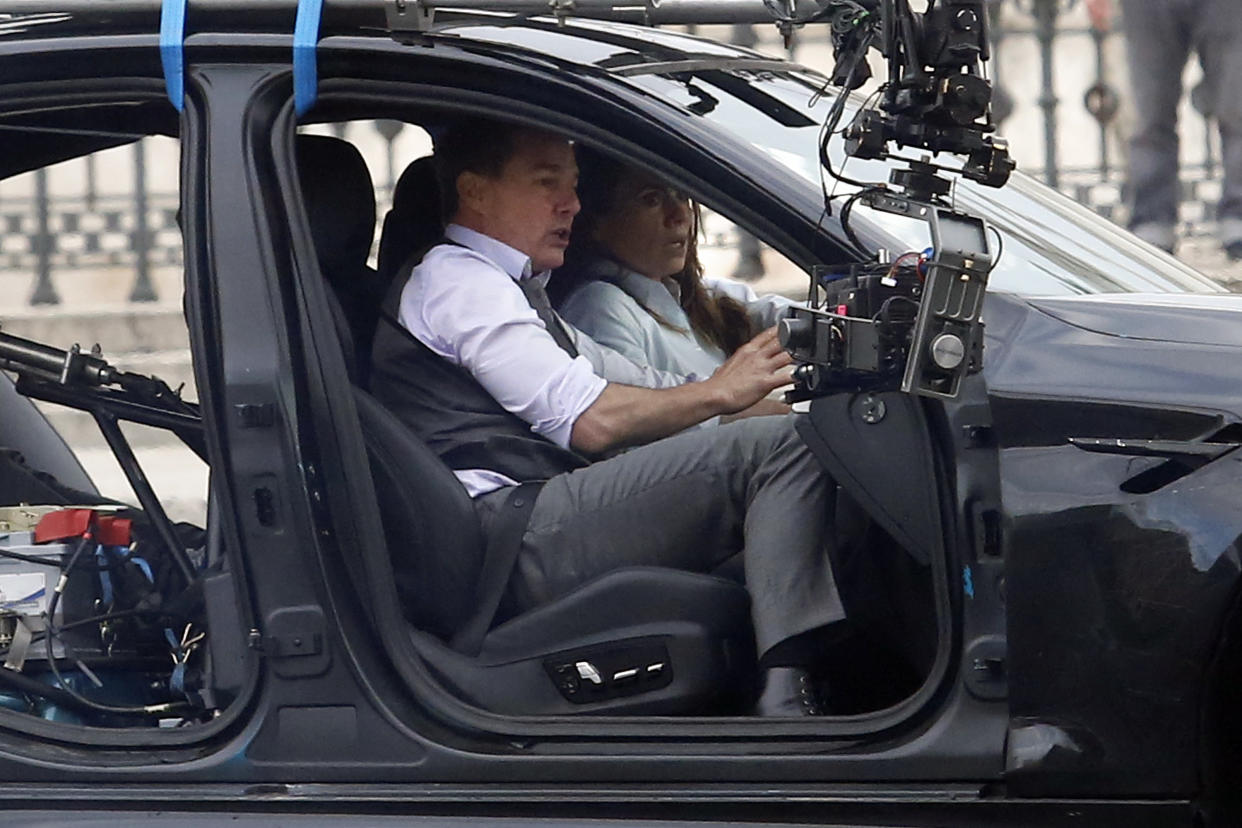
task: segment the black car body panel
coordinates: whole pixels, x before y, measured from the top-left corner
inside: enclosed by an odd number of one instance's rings
[[[367,811],[500,817],[546,813],[580,819],[611,802],[632,819],[666,812],[715,819],[853,820],[884,825],[920,811],[937,819],[968,800],[964,825],[1073,818],[1077,800],[1115,800],[1097,812],[1106,820],[1149,804],[1152,821],[1183,821],[1216,773],[1232,782],[1238,769],[1207,768],[1217,739],[1234,737],[1238,714],[1222,703],[1237,629],[1242,495],[1241,437],[1242,300],[1222,293],[1031,298],[996,291],[987,299],[985,369],[954,402],[902,401],[907,458],[832,448],[832,421],[851,420],[858,396],[817,400],[811,411],[833,469],[877,519],[935,566],[934,640],[918,641],[931,679],[905,702],[870,715],[811,723],[699,718],[507,719],[463,707],[418,668],[391,586],[368,468],[324,285],[292,180],[291,39],[277,17],[244,22],[190,16],[185,113],[155,100],[164,90],[158,40],[145,17],[124,18],[132,33],[44,25],[37,40],[0,35],[0,119],[9,129],[39,123],[38,110],[132,100],[134,134],[177,132],[181,137],[187,310],[213,474],[212,498],[238,566],[220,582],[215,618],[238,698],[220,722],[178,742],[116,733],[82,738],[49,725],[33,731],[0,710],[0,761],[8,779],[30,784],[0,797],[18,807],[33,787],[80,803],[82,788],[52,793],[51,782],[107,784],[121,809],[133,808],[146,784],[207,808],[230,796],[269,804],[272,812],[339,810],[356,798]],[[637,158],[750,229],[805,269],[849,257],[839,218],[825,220],[820,190],[723,128],[631,80],[643,64],[753,54],[667,32],[644,33],[617,26],[476,21],[398,42],[381,33],[364,34],[329,14],[319,48],[319,121],[365,110],[368,117],[473,110],[537,119]],[[69,482],[80,470],[2,381],[0,437]],[[27,136],[4,171],[14,173],[118,139],[69,137],[53,113],[44,146]],[[1211,282],[1168,265],[1132,280],[1172,291],[1213,290]],[[271,421],[256,429],[238,411],[274,411]],[[288,643],[309,634],[315,652],[291,654]],[[864,237],[892,238],[891,229],[863,221]],[[897,486],[928,496],[916,509]],[[224,782],[250,787],[193,794]],[[727,77],[764,81],[749,69]]]
[[[1242,396],[1229,378],[1242,355],[1235,330],[1226,323],[1242,312],[1238,299],[1162,306],[1155,296],[1146,304],[1103,299],[1019,301],[995,294],[989,301],[988,377],[1001,464],[1006,521],[1006,570],[1014,727],[1009,743],[1010,777],[1017,786],[1075,792],[1100,789],[1099,768],[1114,767],[1118,795],[1165,785],[1169,794],[1193,787],[1205,672],[1237,592],[1242,518],[1238,511],[1237,424],[1242,417]],[[1125,445],[1154,441],[1155,452],[1139,454]],[[1219,447],[1207,456],[1188,453],[1205,442]]]

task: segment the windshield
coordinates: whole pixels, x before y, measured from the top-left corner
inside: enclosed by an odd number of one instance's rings
[[[1150,292],[1219,292],[1223,289],[1204,275],[1137,241],[1128,233],[1067,198],[1024,175],[1015,172],[1007,186],[996,190],[959,178],[952,197],[956,208],[983,216],[993,226],[993,256],[999,232],[1002,254],[990,277],[989,288],[1028,296]],[[817,188],[823,185],[829,193],[846,195],[858,189],[821,175],[818,139],[838,89],[824,86],[823,76],[790,63],[790,70],[712,68],[656,74],[632,73],[629,80],[717,124]],[[885,247],[895,254],[929,247],[930,239],[925,223],[873,210],[859,203],[852,212],[851,227],[868,248]],[[841,137],[835,136],[830,143],[830,154],[835,170],[862,182],[886,182],[893,163],[845,158]],[[857,96],[850,101],[840,123],[848,124],[863,100]],[[943,156],[937,160],[947,166],[955,162]],[[845,200],[841,198],[832,201],[836,209]]]

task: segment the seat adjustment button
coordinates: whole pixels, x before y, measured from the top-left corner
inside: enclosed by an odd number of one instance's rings
[[[579,677],[583,680],[588,681],[597,686],[602,686],[604,680],[596,667],[588,661],[579,661],[574,665],[578,673]]]

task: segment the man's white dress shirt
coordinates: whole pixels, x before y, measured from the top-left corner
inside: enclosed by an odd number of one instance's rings
[[[549,273],[532,274],[530,257],[508,245],[460,225],[450,224],[444,234],[453,243],[435,246],[413,270],[401,293],[398,318],[404,328],[439,356],[466,369],[501,406],[531,424],[531,430],[568,449],[574,421],[600,396],[608,382],[654,388],[671,387],[688,381],[684,376],[639,366],[566,323],[566,327],[580,354],[574,359],[557,345],[516,282],[530,278],[547,281]],[[454,472],[472,498],[517,482],[493,470],[471,469]]]

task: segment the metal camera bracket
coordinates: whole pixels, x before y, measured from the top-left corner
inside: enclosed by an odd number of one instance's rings
[[[796,385],[791,401],[838,391],[892,388],[924,397],[953,398],[958,394],[961,378],[982,367],[982,305],[993,260],[987,244],[987,225],[982,219],[955,211],[945,205],[878,190],[862,196],[864,202],[875,209],[925,222],[929,227],[934,255],[915,268],[922,280],[914,282],[908,267],[903,285],[895,265],[877,262],[848,266],[849,271],[824,286],[840,303],[835,308],[793,307],[779,325],[780,341],[801,365],[795,375]],[[897,299],[905,310],[897,315],[886,309]],[[884,301],[876,310],[877,295]]]
[[[903,392],[933,397],[954,398],[957,394],[961,379],[972,366],[972,357],[982,346],[982,309],[988,278],[993,262],[987,241],[987,223],[981,218],[955,211],[946,206],[877,190],[863,197],[863,202],[877,210],[924,220],[929,226],[934,256],[927,264],[927,271],[901,386]]]

